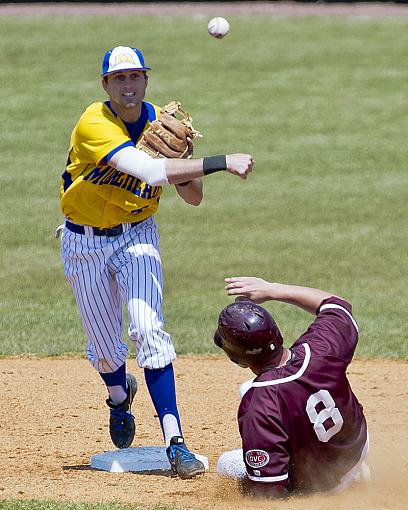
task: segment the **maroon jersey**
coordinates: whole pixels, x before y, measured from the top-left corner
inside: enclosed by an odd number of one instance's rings
[[[249,479],[254,481],[285,485],[291,490],[302,492],[331,489],[340,484],[344,476],[356,465],[366,453],[367,429],[362,407],[353,393],[346,376],[346,369],[352,359],[358,338],[358,327],[351,313],[351,305],[335,296],[322,301],[315,320],[308,329],[290,348],[292,355],[290,360],[284,367],[267,369],[258,376],[242,399],[238,414],[239,427],[242,439],[244,459]]]

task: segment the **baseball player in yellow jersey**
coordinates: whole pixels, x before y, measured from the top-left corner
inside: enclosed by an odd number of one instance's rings
[[[202,176],[224,170],[245,180],[255,163],[249,154],[236,154],[206,157],[202,159],[155,159],[135,147],[143,132],[159,115],[159,107],[144,100],[150,68],[145,64],[142,53],[136,48],[119,46],[105,53],[102,65],[102,85],[109,98],[107,102],[95,102],[84,111],[72,133],[67,164],[61,180],[61,206],[65,219],[62,235],[62,256],[66,277],[72,288],[88,339],[88,358],[107,386],[108,394],[107,404],[110,411],[109,428],[112,441],[119,448],[129,448],[136,432],[131,407],[137,388],[136,378],[126,371],[127,346],[122,337],[123,322],[122,303],[126,305],[129,323],[129,337],[135,344],[138,365],[144,369],[146,383],[161,424],[167,453],[173,472],[182,478],[191,478],[204,472],[204,466],[187,448],[184,441],[177,405],[172,361],[176,356],[171,337],[164,329],[162,310],[163,281],[158,232],[153,216],[157,210],[163,186],[174,185],[182,199],[191,205],[199,205],[202,199]],[[192,140],[188,140],[191,154],[193,147]]]

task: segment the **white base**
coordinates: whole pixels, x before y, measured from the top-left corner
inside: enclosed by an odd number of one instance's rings
[[[165,447],[151,446],[143,446],[145,447],[120,449],[97,454],[91,457],[91,467],[97,469],[115,473],[124,472],[170,472],[171,468],[167,456]],[[209,467],[208,458],[194,453],[195,457],[202,462],[207,471]]]

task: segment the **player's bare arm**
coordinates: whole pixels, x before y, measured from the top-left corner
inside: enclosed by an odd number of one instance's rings
[[[315,315],[323,300],[333,295],[324,291],[319,289],[271,282],[255,277],[230,277],[225,279],[227,283],[225,288],[228,295],[247,298],[259,304],[269,300],[274,300],[283,302],[297,306]]]
[[[154,159],[142,151],[133,147],[125,147],[109,158],[109,165],[123,172],[141,179],[151,185],[158,185],[179,184],[193,179],[200,178],[219,171],[226,171],[239,177],[245,179],[252,170],[255,162],[250,154],[234,154],[230,155],[206,157],[198,159]]]
[[[247,154],[231,154],[231,155],[211,157],[206,158],[185,160],[169,159],[166,160],[166,176],[169,184],[177,184],[183,181],[204,176],[216,172],[224,170],[245,180],[254,167],[254,161],[251,155]],[[212,160],[225,158],[225,162],[218,164],[216,160],[213,165]]]
[[[184,182],[175,185],[176,190],[181,198],[187,203],[191,205],[196,206],[200,205],[203,197],[203,184],[201,179],[197,178],[197,179],[188,180]],[[192,156],[194,151],[194,141],[189,137],[187,137],[188,151],[185,158],[189,160]]]
[[[197,206],[201,203],[203,196],[203,184],[201,179],[194,179],[180,184],[175,185],[177,191],[180,197],[187,203],[191,205]]]

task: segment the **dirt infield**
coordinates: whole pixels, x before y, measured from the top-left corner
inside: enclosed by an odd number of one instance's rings
[[[408,420],[408,363],[392,361],[354,361],[349,370],[351,383],[365,409],[370,431],[371,448],[368,460],[374,472],[374,481],[368,486],[357,486],[338,496],[292,499],[285,503],[255,502],[241,498],[237,493],[234,483],[220,479],[215,472],[216,460],[223,451],[239,447],[239,436],[235,418],[239,399],[239,384],[252,376],[249,371],[238,368],[223,357],[179,357],[175,364],[179,404],[189,448],[209,457],[210,471],[200,479],[185,481],[164,476],[123,473],[112,474],[91,469],[89,465],[91,455],[112,449],[107,428],[108,410],[104,403],[106,393],[102,382],[85,359],[48,359],[8,358],[0,359],[0,370],[2,385],[0,412],[0,435],[2,466],[0,477],[0,499],[47,499],[68,502],[117,502],[148,506],[156,504],[198,509],[241,509],[284,508],[290,510],[322,510],[331,507],[341,510],[406,510],[408,506],[408,441],[406,424]],[[134,369],[140,385],[133,409],[137,422],[137,435],[132,446],[161,445],[162,441],[159,425],[140,370]],[[129,360],[129,366],[135,367],[135,360]]]
[[[191,3],[187,2],[145,3],[64,3],[6,4],[0,5],[0,15],[57,15],[76,14],[97,16],[98,15],[128,15],[132,14],[155,15],[204,15],[215,16],[231,14],[242,15],[304,16],[311,15],[328,15],[341,16],[345,15],[362,16],[391,16],[408,15],[408,5],[376,2],[348,3],[323,3],[319,2],[313,3],[291,2],[203,2]]]

